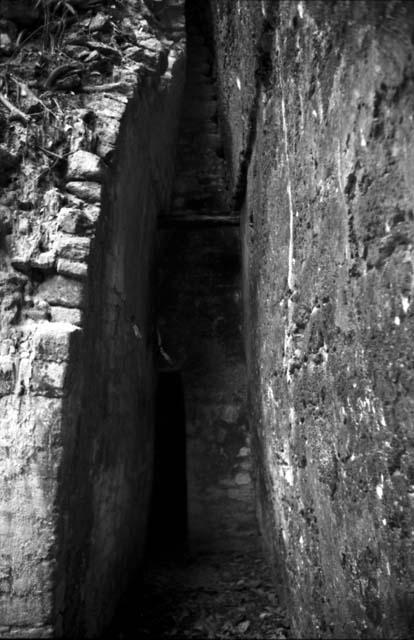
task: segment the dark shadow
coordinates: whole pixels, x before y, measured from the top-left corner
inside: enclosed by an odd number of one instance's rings
[[[181,371],[173,370],[159,372],[156,396],[153,491],[150,512],[150,518],[148,540],[148,556],[153,557],[172,557],[185,551],[187,544],[187,490],[186,467],[186,434],[184,397]]]

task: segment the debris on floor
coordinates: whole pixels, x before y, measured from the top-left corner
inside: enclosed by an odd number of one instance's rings
[[[284,639],[289,637],[289,625],[285,613],[278,600],[277,589],[272,581],[269,568],[262,557],[254,553],[222,552],[186,556],[181,560],[149,565],[145,572],[140,586],[132,590],[121,606],[111,632],[111,637],[121,639],[133,637],[143,638],[197,638],[201,639],[242,638]]]

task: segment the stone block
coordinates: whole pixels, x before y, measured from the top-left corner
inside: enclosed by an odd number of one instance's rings
[[[37,321],[42,320],[47,320],[50,316],[50,305],[45,301],[40,298],[35,298],[33,301],[33,306],[27,306],[23,309],[23,313],[25,317]]]
[[[97,113],[98,120],[97,125],[100,121],[113,120],[119,124],[125,110],[125,103],[110,95],[106,94],[107,95],[92,96],[88,102],[88,106],[90,110]]]
[[[47,362],[40,360],[35,360],[33,364],[31,382],[31,389],[35,395],[42,395],[50,397],[60,397],[63,395],[67,372],[68,366],[67,362]]]
[[[154,38],[147,38],[140,41],[140,46],[151,51],[161,52],[163,48],[162,45],[158,39]]]
[[[82,150],[79,150],[68,157],[67,180],[69,181],[73,180],[102,182],[104,174],[105,166],[101,159],[96,155],[90,152]]]
[[[74,236],[66,234],[62,234],[56,239],[54,247],[59,258],[79,262],[85,261],[89,254],[91,241],[89,237],[78,236]]]
[[[38,360],[54,362],[66,362],[70,356],[70,350],[75,347],[80,337],[81,333],[80,329],[71,324],[64,322],[59,323],[41,323],[36,329],[34,337],[34,343],[35,359]]]
[[[85,280],[87,276],[87,271],[88,269],[86,264],[81,262],[77,262],[70,260],[63,259],[59,259],[57,263],[57,273],[72,278],[80,280]]]
[[[66,184],[66,189],[68,192],[89,203],[96,203],[100,202],[101,196],[101,186],[99,183],[90,181],[71,181]]]
[[[57,305],[61,307],[78,308],[78,309],[83,307],[83,287],[81,283],[75,280],[66,278],[60,275],[58,275],[48,279],[39,286],[39,295],[47,302],[51,305]]]
[[[69,234],[82,235],[93,229],[96,221],[99,215],[100,210],[98,207],[90,206],[84,209],[80,209],[76,207],[64,207],[59,211],[58,220],[58,229]]]
[[[51,306],[51,322],[61,322],[70,323],[78,326],[82,324],[82,313],[80,309],[74,308],[70,308],[62,306]]]
[[[56,250],[51,250],[39,254],[30,258],[30,266],[42,270],[51,270],[54,268],[56,259]]]
[[[25,597],[3,596],[0,595],[0,619],[6,626],[7,624],[11,627],[8,637],[13,637],[20,638],[25,637],[21,631],[25,628],[34,628],[41,629],[43,626],[42,621],[46,622],[45,617],[45,611],[52,611],[52,593],[41,593],[35,592]]]

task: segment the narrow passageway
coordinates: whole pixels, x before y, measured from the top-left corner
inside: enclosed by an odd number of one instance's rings
[[[188,509],[188,541],[190,548],[220,550],[240,545],[255,548],[258,536],[255,519],[251,467],[249,433],[245,408],[245,371],[241,335],[240,270],[239,222],[230,212],[225,161],[219,127],[217,91],[212,47],[207,36],[193,20],[201,14],[188,11],[187,68],[187,81],[184,95],[177,150],[176,173],[170,209],[160,216],[158,235],[159,252],[158,327],[160,346],[158,365],[162,371],[177,370],[181,372],[185,402],[186,470]],[[168,430],[167,425],[164,446],[168,450]]]
[[[240,256],[239,220],[231,210],[223,142],[220,130],[213,44],[208,31],[208,17],[196,3],[187,3],[187,74],[178,141],[176,173],[170,210],[162,212],[159,219],[158,378],[154,484],[147,556],[144,571],[121,605],[112,633],[118,637],[248,638],[286,638],[289,631],[270,570],[263,557],[255,512],[250,438],[245,406],[245,368],[241,337]]]

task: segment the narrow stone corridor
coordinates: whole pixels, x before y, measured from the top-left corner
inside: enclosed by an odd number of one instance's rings
[[[73,0],[0,0],[0,541],[0,638],[294,638],[403,640],[414,637],[413,558],[414,439],[414,180],[414,3],[404,0]]]
[[[157,416],[153,500],[145,571],[122,603],[111,633],[117,637],[262,638],[286,638],[288,626],[268,564],[264,561],[255,515],[250,440],[245,412],[245,372],[241,342],[239,217],[231,211],[227,186],[228,180],[219,121],[214,52],[206,27],[209,18],[189,3],[187,11],[187,72],[178,142],[176,171],[171,208],[159,216],[159,293],[158,330],[159,334]]]
[[[188,533],[190,547],[219,550],[241,546],[256,547],[258,535],[254,509],[253,484],[251,472],[250,441],[245,404],[245,367],[241,337],[240,252],[239,219],[231,215],[227,187],[227,177],[219,121],[218,102],[213,49],[207,32],[201,30],[203,18],[190,2],[187,14],[187,78],[184,94],[176,160],[176,170],[171,207],[160,215],[158,235],[159,282],[158,287],[158,328],[160,344],[158,367],[161,372],[178,371],[182,378],[185,407],[186,473],[188,508]],[[166,437],[173,427],[167,418],[165,428]],[[158,449],[171,450],[171,446],[161,442]],[[155,529],[163,529],[169,522],[158,522]],[[156,472],[166,468],[155,460]],[[166,476],[162,482],[167,486],[171,480]],[[165,507],[158,512],[166,514]]]

